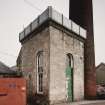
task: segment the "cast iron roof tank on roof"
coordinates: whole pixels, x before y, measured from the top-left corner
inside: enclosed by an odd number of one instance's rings
[[[45,22],[50,19],[51,20],[52,20],[68,29],[72,31],[78,35],[84,38],[85,40],[86,36],[86,30],[78,25],[74,22],[71,20],[70,20],[60,13],[55,10],[50,6],[39,16],[37,17],[39,18],[37,18],[23,30],[19,35],[19,40],[21,41],[29,35],[30,35],[30,33],[34,31],[34,30],[40,26]]]

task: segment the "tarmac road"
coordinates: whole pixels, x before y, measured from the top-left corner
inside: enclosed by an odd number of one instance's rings
[[[67,103],[55,104],[53,105],[105,105],[105,100],[97,100],[93,101],[83,101],[79,102]]]

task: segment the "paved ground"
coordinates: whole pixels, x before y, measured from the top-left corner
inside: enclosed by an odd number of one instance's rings
[[[68,103],[56,104],[57,105],[105,105],[105,100],[98,100],[94,101],[86,101],[78,102]]]

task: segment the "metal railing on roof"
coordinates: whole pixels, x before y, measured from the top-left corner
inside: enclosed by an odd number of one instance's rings
[[[84,38],[85,39],[86,38],[86,34],[87,34],[85,29],[81,27],[71,20],[67,18],[55,10],[51,7],[49,6],[40,16],[39,15],[37,19],[36,19],[22,31],[19,35],[19,40],[21,41],[26,37],[33,31],[37,28],[47,20],[50,18],[51,19],[61,25],[62,25],[68,29],[74,32],[78,35]]]

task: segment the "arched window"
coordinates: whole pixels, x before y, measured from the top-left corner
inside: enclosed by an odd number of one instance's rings
[[[39,93],[43,93],[43,51],[39,51],[37,54],[37,92]]]

